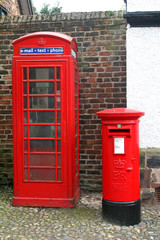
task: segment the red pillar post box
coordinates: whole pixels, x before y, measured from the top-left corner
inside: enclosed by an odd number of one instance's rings
[[[58,207],[73,207],[77,202],[80,194],[79,179],[79,98],[78,80],[77,44],[75,39],[64,34],[51,32],[37,32],[19,38],[13,41],[13,104],[13,126],[14,184],[13,206],[35,206]]]
[[[139,161],[139,118],[145,114],[135,110],[123,108],[118,108],[116,109],[110,109],[98,112],[96,115],[102,119],[102,145],[103,161],[102,165],[103,171],[103,191],[102,210],[103,218],[111,222],[116,223],[120,225],[131,225],[138,224],[141,218],[140,207],[140,184]]]

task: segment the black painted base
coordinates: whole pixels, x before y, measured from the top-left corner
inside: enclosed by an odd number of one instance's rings
[[[140,199],[136,201],[126,202],[117,202],[109,201],[102,199],[102,215],[104,219],[110,221],[108,222],[113,223],[119,225],[126,225],[124,226],[134,225],[140,223],[141,219],[141,208]]]

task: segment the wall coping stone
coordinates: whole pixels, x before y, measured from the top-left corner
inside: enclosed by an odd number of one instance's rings
[[[0,24],[9,23],[13,23],[36,22],[41,21],[39,22],[46,21],[53,21],[72,20],[78,20],[93,19],[114,18],[123,18],[123,16],[124,12],[122,11],[97,11],[93,12],[77,12],[65,13],[50,15],[30,15],[12,16],[4,16],[0,18]]]

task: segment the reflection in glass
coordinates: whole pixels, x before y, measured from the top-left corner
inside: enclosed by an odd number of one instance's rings
[[[59,139],[57,142],[57,152],[61,152],[61,141]]]
[[[78,172],[78,162],[75,166],[75,173],[77,176]]]
[[[61,169],[57,169],[57,181],[61,181]]]
[[[78,149],[75,153],[75,159],[77,163],[78,161]]]
[[[54,94],[54,82],[30,82],[29,85],[29,93],[32,94]]]
[[[24,126],[24,137],[28,137],[28,127],[26,126]]]
[[[27,109],[27,97],[25,97],[23,99],[24,101],[23,106],[24,104],[24,109]]]
[[[57,137],[60,138],[61,138],[61,126],[57,126]]]
[[[23,84],[23,94],[27,94],[27,83],[25,81]]]
[[[55,112],[53,111],[30,111],[30,123],[55,123]]]
[[[55,135],[55,126],[30,126],[30,137],[33,137],[37,138],[35,137],[44,138],[49,138],[53,137],[54,139]]]
[[[29,68],[29,80],[49,80],[54,79],[54,68],[52,67],[46,68],[48,67],[44,68],[46,67],[38,67],[36,68]]]
[[[28,166],[28,155],[26,154],[24,154],[24,166]]]
[[[57,76],[57,80],[60,80],[60,67],[57,67],[56,69],[57,73],[56,78]]]
[[[77,83],[77,70],[75,68],[75,80]]]
[[[78,85],[79,84],[75,83],[75,95],[78,95]]]
[[[57,97],[57,109],[60,109],[60,97]]]
[[[30,166],[50,166],[55,167],[55,155],[45,154],[31,154],[30,157]]]
[[[75,97],[75,108],[78,108],[78,97]]]
[[[78,137],[76,137],[75,140],[75,148],[78,148]]]
[[[57,166],[60,167],[61,165],[61,155],[58,154],[57,157]]]
[[[27,68],[23,68],[23,80],[27,80]]]
[[[78,133],[78,124],[75,124],[75,134],[77,137]]]
[[[24,123],[27,123],[27,112],[25,110],[24,115]]]
[[[76,110],[75,113],[75,122],[78,122],[78,110]]]
[[[28,180],[28,169],[24,169],[24,179],[27,180]]]
[[[33,109],[51,109],[55,108],[55,97],[30,97],[29,100],[30,104],[30,108]]]
[[[60,94],[60,82],[57,82],[57,94]]]
[[[30,169],[30,180],[34,180],[45,181],[55,181],[56,179],[55,169]]]
[[[53,140],[30,140],[30,151],[33,152],[55,152],[55,141]]]
[[[28,152],[28,140],[24,140],[24,152]]]
[[[61,112],[59,111],[57,111],[57,123],[61,123]]]

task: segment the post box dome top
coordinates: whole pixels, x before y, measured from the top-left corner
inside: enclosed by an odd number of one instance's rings
[[[116,118],[116,117],[119,118],[131,118],[136,119],[142,116],[144,116],[144,112],[143,112],[136,110],[125,108],[114,108],[112,109],[108,109],[101,111],[97,112],[97,116],[103,119]]]
[[[31,38],[40,37],[51,37],[64,40],[65,41],[70,42],[70,44],[73,40],[76,44],[76,48],[77,46],[76,40],[72,37],[62,33],[56,32],[43,31],[41,32],[36,32],[25,35],[19,38],[12,41],[13,46],[14,45],[20,42]],[[78,51],[78,48],[77,49]]]

